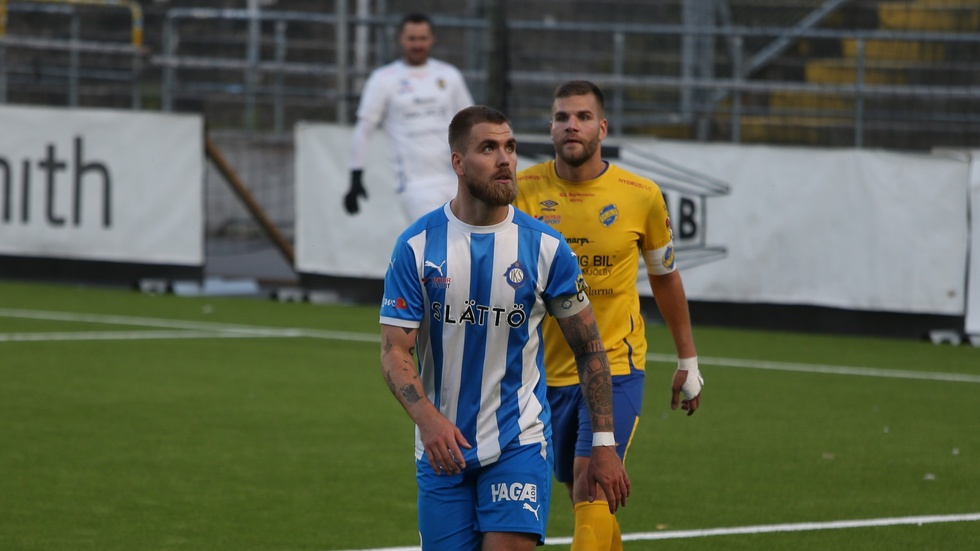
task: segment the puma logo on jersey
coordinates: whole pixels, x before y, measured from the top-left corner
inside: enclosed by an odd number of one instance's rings
[[[524,503],[523,506],[523,510],[526,510],[532,512],[537,520],[540,521],[538,514],[538,512],[540,508],[540,503],[536,508],[532,508],[528,503]]]
[[[424,267],[432,268],[437,270],[440,276],[444,276],[442,268],[446,262],[445,259],[441,264],[437,265],[433,261],[426,260],[424,263]]]

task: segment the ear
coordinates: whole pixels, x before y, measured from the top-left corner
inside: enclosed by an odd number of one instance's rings
[[[599,139],[602,140],[607,136],[608,132],[608,120],[605,118],[603,118],[600,124],[600,132]]]
[[[465,173],[463,169],[462,162],[462,154],[454,151],[452,154],[451,160],[454,172],[459,176],[463,176]]]

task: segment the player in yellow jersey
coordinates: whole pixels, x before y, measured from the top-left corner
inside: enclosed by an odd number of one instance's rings
[[[636,282],[641,255],[645,262],[656,303],[670,331],[678,357],[678,367],[673,376],[671,406],[693,414],[700,405],[701,384],[686,295],[676,266],[667,207],[659,188],[653,181],[628,172],[601,159],[601,143],[608,131],[603,94],[595,84],[585,81],[569,81],[558,86],[554,94],[550,131],[557,158],[528,168],[518,174],[518,196],[514,205],[560,231],[579,258],[613,375],[615,442],[602,438],[610,433],[592,434],[574,357],[553,318],[543,324],[545,367],[554,428],[555,476],[568,487],[576,517],[572,551],[622,550],[619,526],[603,494],[591,495],[585,480],[593,446],[615,445],[624,460],[637,424],[642,403],[647,345]]]

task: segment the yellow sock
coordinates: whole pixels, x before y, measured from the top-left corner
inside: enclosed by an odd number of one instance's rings
[[[614,515],[612,516],[613,528],[611,542],[610,551],[623,551],[621,531],[619,526],[618,521]]]
[[[574,507],[575,521],[575,528],[571,547],[571,551],[610,551],[610,544],[612,540],[615,518],[609,511],[607,501],[596,501],[591,503],[587,502],[576,503]]]

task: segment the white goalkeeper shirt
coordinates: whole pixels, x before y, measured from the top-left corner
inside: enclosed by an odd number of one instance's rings
[[[454,195],[457,181],[451,165],[451,155],[448,143],[448,127],[454,115],[460,110],[473,104],[473,100],[460,71],[448,63],[429,58],[424,65],[412,66],[399,59],[372,72],[365,84],[358,109],[351,151],[351,170],[363,169],[371,135],[374,129],[380,126],[387,136],[390,159],[397,178],[399,193],[445,184],[448,179]]]
[[[541,322],[549,311],[564,317],[576,314],[588,305],[584,281],[575,254],[557,231],[514,208],[502,223],[486,227],[469,226],[455,217],[448,204],[416,221],[397,239],[386,275],[380,318],[381,324],[418,329],[416,350],[422,383],[429,401],[458,428],[473,448],[462,450],[467,467],[492,464],[508,446],[551,442],[551,411],[547,400],[541,340]],[[423,458],[424,449],[416,426],[416,459]]]

